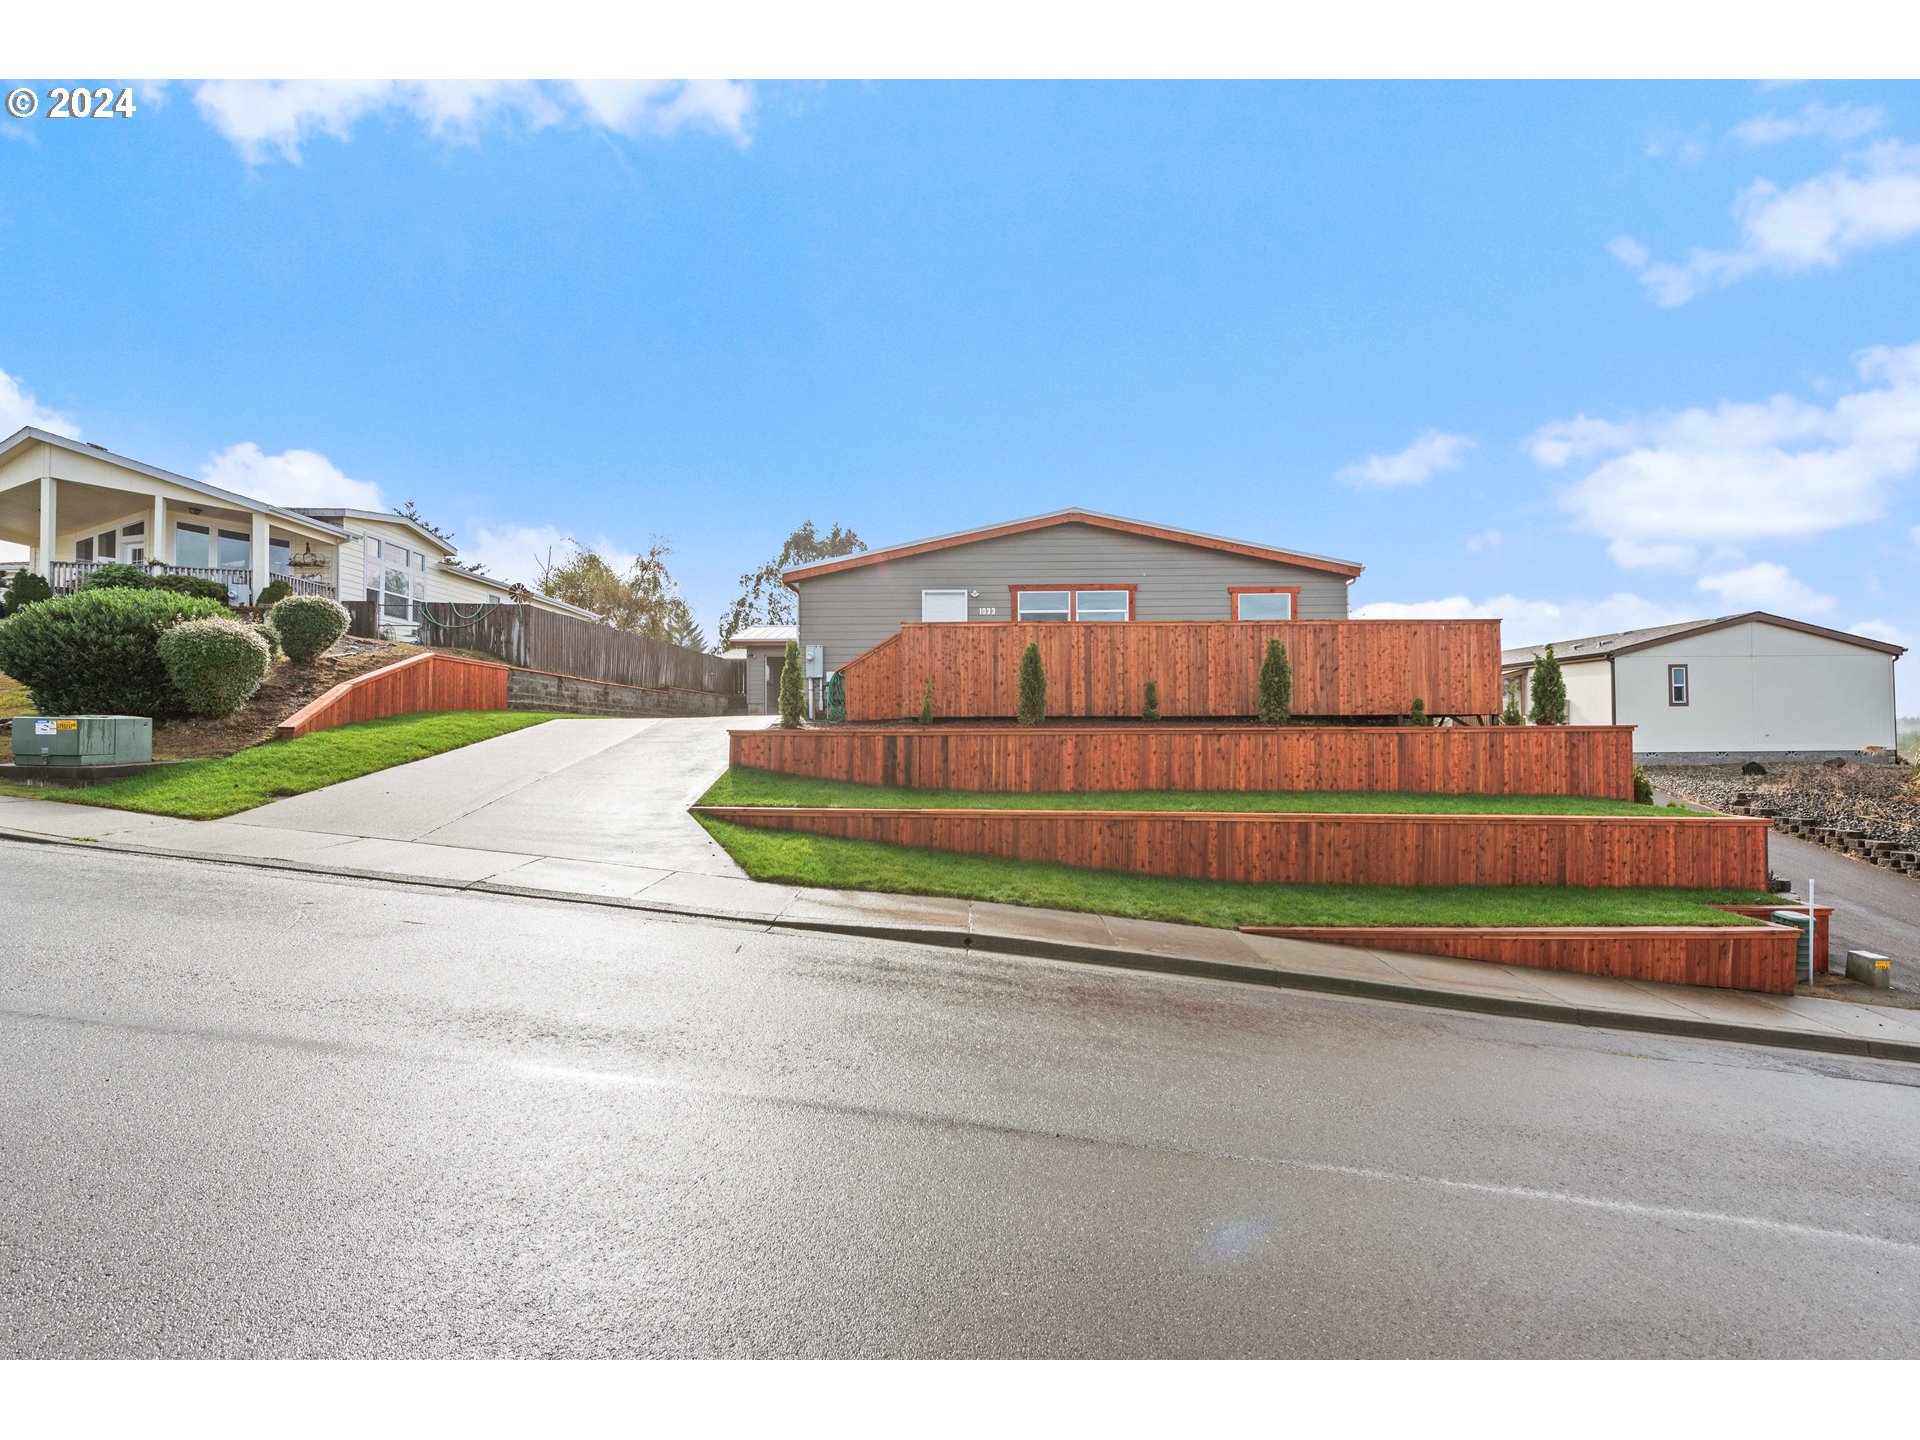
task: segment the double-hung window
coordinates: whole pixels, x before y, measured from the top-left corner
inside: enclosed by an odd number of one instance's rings
[[[1690,690],[1688,666],[1684,664],[1670,664],[1668,668],[1669,702],[1670,706],[1687,706],[1690,701]]]
[[[1131,619],[1131,588],[1111,587],[1075,589],[1014,586],[1015,618],[1021,621],[1125,622]]]

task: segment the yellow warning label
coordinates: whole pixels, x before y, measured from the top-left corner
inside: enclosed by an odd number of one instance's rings
[[[61,719],[56,721],[57,729],[61,731],[77,730],[79,722],[75,719]]]

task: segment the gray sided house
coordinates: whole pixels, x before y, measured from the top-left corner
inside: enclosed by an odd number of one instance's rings
[[[786,571],[782,581],[798,594],[798,630],[803,648],[822,647],[813,667],[830,673],[896,633],[903,622],[1090,621],[1345,619],[1349,613],[1348,588],[1362,570],[1361,564],[1076,509],[1071,509],[852,555]]]

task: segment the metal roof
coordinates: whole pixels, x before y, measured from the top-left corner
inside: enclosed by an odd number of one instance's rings
[[[759,625],[743,627],[734,633],[729,642],[729,647],[751,644],[783,644],[788,641],[798,641],[798,625]]]

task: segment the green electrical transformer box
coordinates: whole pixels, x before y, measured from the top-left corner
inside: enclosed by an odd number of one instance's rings
[[[152,720],[148,717],[117,715],[86,715],[63,717],[17,717],[10,721],[14,763],[24,766],[38,765],[61,766],[145,763],[152,761]]]

